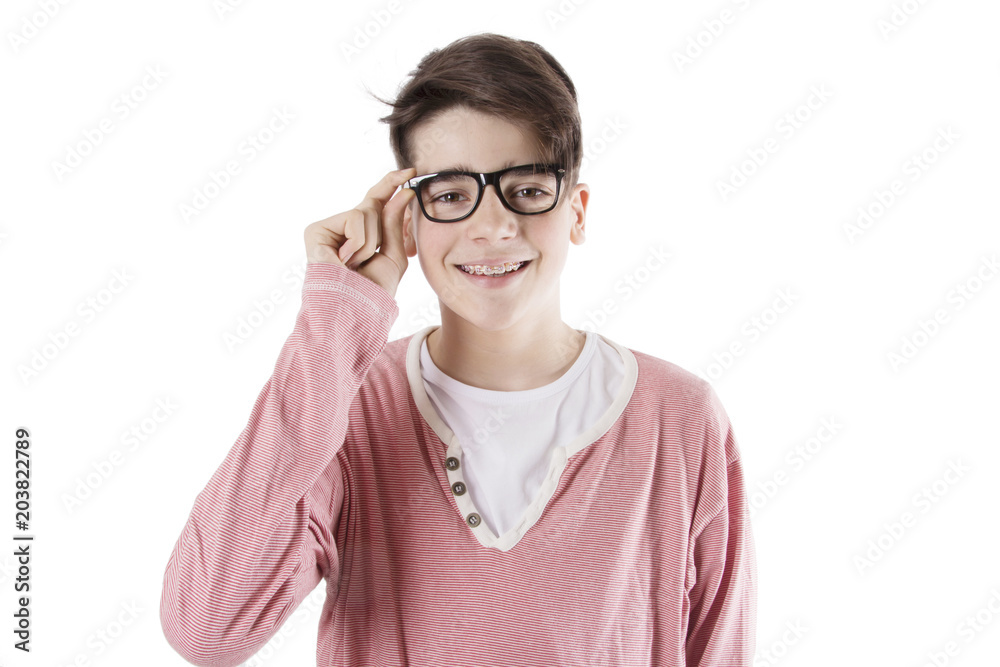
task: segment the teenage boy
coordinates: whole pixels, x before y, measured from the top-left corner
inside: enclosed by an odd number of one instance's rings
[[[756,565],[738,445],[726,413],[709,384],[677,366],[561,321],[559,282],[570,243],[583,244],[589,187],[578,182],[582,143],[575,88],[563,68],[535,43],[489,34],[465,38],[425,56],[386,116],[399,171],[388,173],[355,208],[306,227],[307,270],[299,316],[242,434],[197,499],[167,564],[160,611],[167,641],[189,661],[201,665],[238,665],[260,650],[322,579],[327,597],[319,620],[317,665],[751,665],[755,641]],[[442,324],[387,343],[398,309],[393,297],[412,256],[439,297]]]

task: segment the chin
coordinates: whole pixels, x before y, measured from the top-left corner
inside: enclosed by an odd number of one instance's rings
[[[495,310],[488,309],[484,303],[481,308],[471,304],[455,304],[460,310],[449,309],[455,317],[462,320],[467,324],[480,330],[493,332],[506,330],[517,324],[518,316],[512,312],[500,313]]]

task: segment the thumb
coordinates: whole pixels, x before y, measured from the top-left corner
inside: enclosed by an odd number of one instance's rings
[[[383,210],[383,232],[380,253],[393,261],[403,271],[407,264],[402,228],[405,209],[416,193],[410,188],[403,188],[396,195],[392,197]]]

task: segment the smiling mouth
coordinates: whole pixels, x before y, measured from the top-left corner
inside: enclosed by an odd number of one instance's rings
[[[454,265],[460,270],[471,275],[500,276],[515,272],[519,270],[528,264],[530,260],[518,262],[507,262],[501,265],[492,266],[474,265]]]

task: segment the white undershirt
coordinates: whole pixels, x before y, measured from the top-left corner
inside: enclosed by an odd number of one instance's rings
[[[595,423],[610,406],[619,392],[625,375],[624,363],[618,351],[593,332],[588,331],[583,349],[574,363],[560,378],[545,386],[521,391],[496,391],[470,386],[445,375],[431,360],[425,337],[421,347],[420,366],[425,390],[436,411],[457,437],[462,448],[463,467],[469,493],[479,513],[492,531],[499,537],[515,525],[535,497],[548,471],[552,450],[566,444]]]

